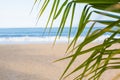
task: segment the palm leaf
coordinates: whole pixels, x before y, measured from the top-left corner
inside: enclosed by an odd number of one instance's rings
[[[64,0],[62,5],[61,3],[60,5],[60,0],[54,0],[52,8],[47,22],[46,27],[47,28],[49,21],[50,23],[50,19],[52,20],[51,25],[51,29],[52,27],[52,25],[55,19],[57,19],[59,15],[63,13],[62,19],[61,19],[58,31],[56,37],[55,42],[58,36],[60,37],[62,33],[65,26],[65,24],[70,13],[71,13],[70,28],[68,38],[70,38],[71,31],[74,20],[76,5],[80,5],[80,3],[87,3],[87,4],[84,8],[81,16],[78,17],[80,18],[79,21],[78,30],[72,41],[68,47],[67,52],[71,51],[69,52],[75,51],[75,53],[73,54],[71,54],[66,57],[60,59],[55,61],[58,61],[70,58],[71,59],[69,63],[63,73],[60,78],[60,80],[69,76],[77,72],[83,68],[84,70],[78,74],[74,80],[82,80],[85,78],[83,77],[88,77],[89,80],[99,80],[103,72],[104,73],[106,70],[111,69],[120,69],[120,67],[119,62],[116,60],[120,59],[113,56],[120,54],[120,49],[107,49],[114,44],[119,43],[120,43],[120,39],[115,37],[115,36],[120,34],[120,15],[118,14],[113,14],[116,13],[120,13],[120,9],[119,5],[120,5],[119,0],[79,0],[74,0],[68,1],[70,0]],[[67,74],[66,74],[75,61],[77,57],[81,56],[84,54],[88,54],[86,53],[91,52],[91,54],[84,62],[79,64],[79,66],[76,66],[74,70],[71,72]],[[98,45],[85,50],[82,49],[88,44],[94,41],[105,34],[106,33],[110,33],[110,36],[104,40],[101,44]],[[79,38],[84,31],[85,28],[88,23],[91,23],[89,22],[93,22],[88,31],[84,40],[77,45],[76,44]],[[90,17],[94,14],[92,14],[93,12],[99,15],[106,16],[112,19],[116,19],[114,21],[112,20],[91,20],[91,18]],[[39,15],[38,19],[41,17],[44,12],[46,8],[50,1],[51,0],[44,0],[44,2],[39,12]],[[103,28],[101,28],[101,27],[95,30],[93,30],[96,23],[104,24],[107,26]],[[91,11],[91,8],[93,8],[95,9]],[[71,8],[73,10],[70,12]],[[74,47],[71,49],[72,45]],[[114,60],[114,62],[112,62],[110,61]],[[114,13],[110,13],[110,12],[114,12]],[[36,3],[37,0],[34,2]],[[61,6],[60,7],[60,8],[57,7]],[[113,29],[116,28],[116,30]]]

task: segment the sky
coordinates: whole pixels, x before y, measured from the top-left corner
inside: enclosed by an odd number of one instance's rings
[[[34,2],[34,0],[0,0],[0,28],[5,27],[3,28],[10,27],[30,27],[35,26],[35,24],[36,16],[34,15],[30,15],[30,12]]]
[[[48,16],[48,12],[47,10],[50,10],[49,6],[48,8],[47,8],[45,13],[40,19],[38,23],[37,24],[36,26],[37,18],[37,16],[39,9],[38,5],[35,6],[31,14],[30,14],[32,7],[34,3],[34,0],[0,0],[0,28],[13,28],[24,27],[22,28],[27,27],[45,27],[45,23],[47,20]],[[60,18],[57,18],[59,19],[55,22],[53,26],[56,27],[58,27],[59,24],[58,24],[60,20]],[[78,25],[78,23],[74,23],[74,25]],[[69,26],[69,23],[67,23],[66,26]],[[76,15],[77,18],[77,15],[81,15],[78,13]],[[50,6],[52,5],[48,5]]]
[[[39,9],[38,5],[35,6],[31,14],[30,14],[32,7],[34,3],[34,0],[0,0],[0,28],[15,28],[24,27],[22,28],[27,27],[45,27],[46,20],[48,19],[48,12],[50,9],[51,4],[49,4],[48,9],[47,7],[46,11],[43,16],[42,16],[36,26],[37,18],[37,16]],[[83,5],[79,5],[81,6],[77,6],[76,11],[80,11],[75,14],[75,18],[74,21],[75,19],[73,26],[77,26],[79,22],[79,20],[78,16],[82,15],[81,14],[81,12],[80,12],[83,7]],[[55,22],[53,26],[55,27],[59,27],[58,25],[60,24],[57,24],[61,21],[60,20],[61,15]],[[66,25],[67,27],[69,26],[69,22],[68,22],[67,23]],[[69,17],[68,16],[68,21],[69,21],[70,21],[69,19],[71,18]],[[96,17],[95,14],[94,17]],[[99,16],[98,18],[100,18]]]

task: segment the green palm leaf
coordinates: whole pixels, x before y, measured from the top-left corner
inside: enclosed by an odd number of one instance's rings
[[[114,56],[119,54],[120,53],[120,49],[108,49],[108,48],[117,43],[120,43],[120,38],[115,38],[117,37],[115,36],[120,34],[120,14],[119,16],[120,10],[120,0],[64,0],[62,4],[59,3],[62,1],[58,0],[54,0],[53,3],[50,14],[48,18],[48,20],[46,24],[46,29],[50,22],[50,18],[52,20],[51,22],[51,26],[50,30],[52,27],[52,25],[55,19],[57,19],[59,15],[63,13],[62,18],[60,22],[59,28],[57,33],[55,42],[58,36],[60,37],[62,33],[66,23],[69,14],[71,14],[70,27],[68,38],[70,38],[72,26],[74,20],[76,5],[81,5],[81,3],[87,3],[87,4],[82,11],[82,15],[80,16],[79,17],[78,31],[77,32],[67,49],[67,50],[65,51],[69,53],[73,51],[76,53],[72,54],[69,54],[68,56],[55,61],[55,62],[58,61],[66,59],[71,59],[65,70],[62,75],[61,74],[60,80],[65,78],[68,77],[74,73],[78,72],[80,73],[73,79],[76,80],[82,80],[85,78],[83,77],[88,77],[89,80],[99,80],[103,72],[104,73],[106,70],[111,69],[120,69],[119,61],[116,61],[120,59],[119,58]],[[81,62],[78,66],[77,65],[73,71],[67,74],[66,74],[73,64],[78,57],[83,55],[84,54],[88,54],[88,52],[91,52],[91,54],[82,64]],[[110,33],[110,36],[103,41],[102,43],[88,49],[84,50],[83,49],[86,45],[94,41],[105,34],[106,33]],[[85,38],[83,41],[77,44],[77,42],[79,38],[83,32],[87,24],[92,22],[91,26],[90,26]],[[96,14],[109,17],[111,20],[100,20],[91,19],[92,13],[96,13]],[[42,15],[47,7],[48,3],[49,5],[50,0],[44,0],[43,3],[43,4],[39,12],[39,15],[38,20]],[[93,30],[96,23],[105,24],[105,27],[103,28],[99,27],[99,29]],[[84,69],[83,72],[79,72],[82,69]],[[39,0],[35,0],[35,4],[37,1]],[[72,10],[72,11],[69,10],[73,9]],[[113,14],[116,13],[118,14]],[[116,19],[114,20],[111,19]],[[72,49],[70,48],[73,47]],[[113,61],[115,62],[110,62]],[[92,7],[92,11],[91,9]],[[59,7],[61,8],[58,8]]]

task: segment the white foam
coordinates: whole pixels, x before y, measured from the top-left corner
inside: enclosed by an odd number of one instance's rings
[[[3,38],[5,37],[1,38],[0,39],[0,44],[10,44],[19,43],[17,44],[22,43],[50,43],[54,42],[55,38],[56,37],[29,37],[25,36],[27,37],[15,37]],[[56,42],[68,42],[68,37],[61,37],[61,38],[56,40]],[[109,37],[109,35],[104,35],[106,36],[102,36],[95,40],[96,41],[98,42],[99,40],[100,42]],[[85,36],[84,38],[83,36],[79,38],[78,41],[80,41],[80,42],[84,40]],[[71,42],[73,39],[73,37],[71,37],[70,40]],[[120,38],[119,36],[116,36],[116,38]]]
[[[13,43],[11,44],[18,43],[47,43],[51,42],[49,43],[54,42],[55,38],[56,37],[10,37],[8,38],[0,38],[0,43],[3,44],[9,44]],[[56,40],[56,42],[67,42],[68,40],[68,38],[66,37],[61,37],[61,38]]]

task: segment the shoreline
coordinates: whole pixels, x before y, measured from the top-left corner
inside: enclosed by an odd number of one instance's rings
[[[67,48],[68,44],[62,43],[56,43],[54,47],[53,48],[51,42],[50,44],[46,43],[48,44],[0,44],[0,55],[1,53],[0,60],[0,80],[58,80],[62,73],[66,67],[66,64],[67,66],[69,60],[62,61],[54,63],[52,62],[63,57],[65,57],[65,52]],[[120,74],[120,71],[118,70],[109,70],[104,73],[102,77],[102,80],[111,80],[115,77]],[[93,46],[97,44],[95,43],[91,43],[91,44],[86,46],[86,48],[90,48],[88,47]],[[82,60],[89,56],[84,56],[80,59]],[[116,44],[114,47],[119,48],[120,46]],[[70,78],[64,79],[67,80],[72,80],[71,76]],[[118,79],[115,80],[119,80],[120,78]],[[75,66],[71,67],[74,68],[74,67]],[[78,64],[77,62],[76,64]],[[73,75],[72,77],[74,77]]]
[[[25,36],[21,37],[0,37],[0,44],[40,44],[53,43],[55,40],[56,36],[50,36],[52,37],[46,36],[47,37],[41,36],[43,37],[36,37]],[[72,41],[74,37],[70,37],[70,41],[68,38],[68,37],[63,36],[61,37],[56,39],[56,43],[67,43]],[[104,42],[102,41],[108,37],[110,36],[108,35],[104,35],[102,36],[92,42],[94,43],[99,42]],[[80,36],[78,40],[78,42],[82,42],[84,40],[85,36]],[[116,36],[116,38],[120,38],[118,37]]]

